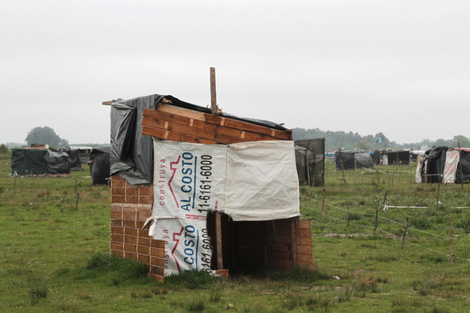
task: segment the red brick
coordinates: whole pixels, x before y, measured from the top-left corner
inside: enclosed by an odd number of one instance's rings
[[[135,228],[125,228],[124,230],[124,234],[127,236],[137,236],[138,234],[138,230]]]
[[[125,257],[130,259],[137,260],[137,254],[135,253],[125,251],[124,254]]]
[[[151,274],[155,274],[163,276],[164,274],[164,269],[161,267],[155,266],[151,266],[150,268],[150,272]]]
[[[163,258],[158,258],[151,256],[150,257],[150,264],[153,265],[161,267],[164,267],[165,263],[165,259]]]
[[[122,225],[122,220],[118,219],[114,220],[111,220],[111,225],[112,227],[116,226],[117,227],[121,227]]]
[[[143,237],[148,238],[149,236],[148,230],[147,228],[143,229],[139,228],[138,231],[138,235],[139,237]]]
[[[122,227],[111,227],[111,234],[116,235],[120,235],[124,234],[124,228]]]
[[[139,195],[139,188],[132,187],[128,187],[127,189],[126,187],[126,195],[128,196],[135,195],[135,196]]]
[[[150,259],[151,258],[147,255],[137,254],[137,261],[146,263],[147,264],[149,263]]]
[[[153,187],[151,186],[149,187],[140,187],[140,195],[143,196],[153,196]]]
[[[123,243],[111,242],[111,250],[123,250],[124,248]]]
[[[124,196],[126,191],[126,189],[121,187],[115,187],[111,188],[111,195],[114,196]]]
[[[123,218],[121,219],[126,220],[136,220],[137,214],[137,212],[123,212]]]
[[[164,258],[165,252],[165,250],[164,249],[156,248],[150,248],[150,255],[158,258]]]
[[[135,228],[136,226],[136,222],[132,220],[123,220],[122,223],[123,221],[123,226],[126,227]]]
[[[123,242],[124,240],[124,236],[122,235],[118,235],[112,234],[111,237],[111,241],[114,242]]]
[[[134,244],[128,243],[124,243],[124,250],[126,253],[129,252],[135,253],[136,251],[136,245]]]
[[[150,241],[151,239],[149,238],[139,237],[138,242],[139,242],[139,246],[143,246],[148,247],[150,246]]]
[[[111,253],[117,255],[121,257],[124,257],[124,251],[120,250],[112,250]]]
[[[118,211],[111,211],[111,219],[122,219],[122,212]]]
[[[139,254],[150,255],[150,248],[147,246],[143,246],[139,244],[137,247],[137,253]]]
[[[125,203],[125,196],[112,196],[111,199],[112,203]]]
[[[140,211],[142,212],[138,212],[138,220],[142,221],[146,221],[148,218],[152,216],[152,213],[150,212],[144,212]]]
[[[153,204],[153,197],[151,196],[140,196],[140,202],[138,203],[143,204]]]
[[[138,229],[142,229],[144,225],[144,221],[136,221],[135,224],[137,226],[134,226]]]
[[[153,248],[157,248],[164,249],[165,247],[165,242],[162,240],[158,240],[152,239],[151,241],[151,245],[149,245]]]
[[[137,244],[137,237],[135,236],[129,236],[125,235],[124,238],[124,242],[126,243]]]
[[[126,195],[126,200],[125,198],[126,203],[131,203],[135,204],[139,203],[138,200],[139,202],[139,197],[136,195]]]

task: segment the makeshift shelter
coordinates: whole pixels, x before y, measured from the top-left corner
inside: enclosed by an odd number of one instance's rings
[[[299,140],[294,142],[295,146],[296,166],[300,185],[317,186],[324,186],[325,157],[325,138],[319,138],[317,139],[313,139]]]
[[[457,149],[444,146],[439,146],[427,150],[421,158],[416,170],[416,183],[455,183],[470,182],[470,149]]]
[[[337,151],[335,154],[336,170],[353,170],[361,168],[373,168],[374,164],[371,156],[368,152],[342,151]]]
[[[82,170],[81,163],[80,154],[80,150],[78,149],[59,149],[60,152],[63,152],[67,154],[68,155],[68,159],[67,161],[71,170]]]
[[[111,250],[114,254],[144,262],[149,265],[151,276],[160,281],[164,281],[164,276],[184,271],[204,270],[215,274],[239,271],[244,272],[255,271],[261,268],[288,269],[299,266],[313,268],[311,235],[309,221],[299,221],[299,199],[292,132],[279,125],[267,121],[239,118],[225,113],[218,115],[212,114],[210,109],[185,102],[171,96],[152,95],[145,97],[113,101],[111,109]]]
[[[398,151],[392,151],[384,150],[380,151],[378,150],[374,152],[374,163],[382,165],[408,165],[410,162],[410,151],[406,150]]]
[[[103,145],[94,147],[90,153],[90,158],[89,163],[90,169],[90,173],[92,177],[92,185],[100,185],[107,184],[110,176],[110,146]]]
[[[11,175],[28,175],[59,174],[70,174],[70,168],[67,153],[55,151],[50,149],[38,149],[12,149],[11,166]]]

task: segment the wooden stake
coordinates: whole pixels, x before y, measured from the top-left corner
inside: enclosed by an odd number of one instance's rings
[[[221,218],[221,214],[218,210],[215,213],[216,248],[217,254],[217,270],[223,269],[223,264],[222,241]],[[216,87],[215,68],[211,66],[210,71],[210,79],[211,101],[211,114],[218,114],[218,111],[216,95]]]
[[[462,165],[461,154],[461,150],[460,143],[458,143],[459,153],[460,174],[461,178],[461,187],[463,191],[464,188],[464,181]]]
[[[323,193],[322,206],[322,210],[321,208],[322,213],[322,217],[325,218],[325,213],[324,208],[325,204],[326,192],[325,188],[323,188]]]
[[[438,184],[437,195],[437,199],[436,204],[437,208],[439,207],[439,203],[440,189],[441,183],[439,179]]]
[[[375,226],[373,234],[376,235],[376,230],[378,226],[378,213],[380,205],[380,200],[378,200],[378,204],[376,208],[375,222]]]
[[[406,220],[404,232],[402,240],[402,244],[401,249],[402,251],[404,248],[405,238],[407,230],[408,225],[409,217],[406,217]]]
[[[452,225],[451,218],[449,215],[450,231],[450,264],[453,264],[453,230]]]
[[[75,184],[76,198],[76,211],[78,211],[78,206],[80,195],[78,191],[77,183],[77,179],[74,177]]]

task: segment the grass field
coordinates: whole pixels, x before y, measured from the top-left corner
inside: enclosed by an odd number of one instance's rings
[[[191,274],[168,278],[163,285],[146,277],[145,268],[141,264],[109,256],[110,215],[109,187],[92,187],[88,167],[68,178],[9,178],[10,155],[0,155],[0,312],[469,312],[470,303],[470,186],[415,184],[414,179],[415,166],[384,166],[371,170],[345,172],[344,176],[327,160],[325,194],[322,187],[301,187],[302,219],[311,220],[315,269],[313,273],[300,269],[289,273],[267,272],[258,277],[244,276],[227,279],[220,279],[198,274]],[[402,241],[407,216],[408,224],[403,250]],[[77,210],[75,184],[80,196]],[[382,211],[384,198],[389,208]],[[321,212],[324,198],[324,218]],[[452,260],[450,254],[451,243],[453,251]]]

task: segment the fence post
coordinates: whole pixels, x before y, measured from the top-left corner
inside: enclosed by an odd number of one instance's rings
[[[404,245],[406,233],[408,225],[409,217],[406,217],[406,220],[404,232],[402,240],[402,244],[401,249],[402,250],[404,249]]]
[[[326,193],[325,188],[323,188],[323,192],[322,207],[322,217],[325,218],[325,210],[324,212],[325,201]]]
[[[376,230],[378,226],[378,213],[380,205],[380,200],[378,200],[378,203],[376,209],[375,222],[375,226],[373,234],[376,235]]]
[[[439,204],[440,188],[441,184],[440,179],[438,183],[437,195],[437,199],[436,203],[437,209],[439,208]]]
[[[450,264],[453,264],[453,230],[452,225],[451,218],[449,215],[450,231]]]

